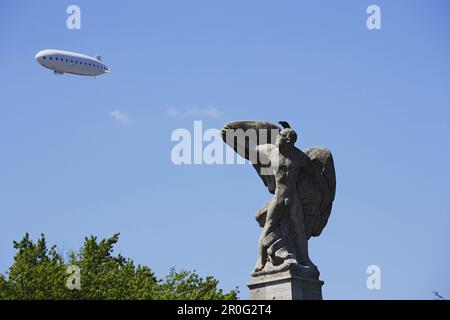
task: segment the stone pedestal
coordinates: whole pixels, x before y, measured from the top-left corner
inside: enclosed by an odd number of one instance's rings
[[[317,270],[313,270],[296,265],[292,265],[285,271],[271,274],[269,273],[256,276],[252,276],[251,280],[248,285],[250,292],[250,300],[322,300],[322,292],[321,288],[324,283],[323,281],[319,280],[319,273]]]

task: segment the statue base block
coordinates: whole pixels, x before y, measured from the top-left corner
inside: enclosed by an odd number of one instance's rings
[[[317,270],[313,270],[296,265],[291,265],[286,271],[274,273],[273,274],[269,273],[256,276],[253,276],[247,286],[250,290],[250,300],[322,300],[322,285],[325,283],[319,279],[319,273]]]

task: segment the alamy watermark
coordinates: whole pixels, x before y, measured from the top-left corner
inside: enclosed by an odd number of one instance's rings
[[[80,290],[81,288],[81,271],[79,267],[75,265],[69,265],[66,270],[66,273],[70,274],[66,281],[66,286],[69,290],[73,290],[75,289]]]
[[[380,290],[381,288],[381,268],[377,265],[371,265],[367,267],[366,272],[369,275],[366,281],[366,285],[369,290],[373,290],[375,289]]]
[[[377,5],[371,5],[367,7],[366,13],[370,15],[369,16],[366,21],[366,25],[369,30],[380,30],[381,28],[381,8]]]
[[[173,131],[171,135],[171,141],[176,142],[171,151],[171,160],[174,165],[195,165],[204,164],[209,165],[254,164],[258,163],[261,167],[261,174],[273,174],[273,165],[269,161],[258,152],[258,146],[266,144],[274,144],[280,129],[273,129],[269,130],[265,129],[249,129],[245,130],[241,129],[231,129],[225,128],[221,130],[214,128],[209,128],[204,130],[202,121],[194,121],[192,132],[185,128],[178,128]]]
[[[66,12],[69,15],[66,20],[66,27],[70,30],[79,29],[77,30],[81,29],[81,10],[79,6],[72,4],[67,7]]]

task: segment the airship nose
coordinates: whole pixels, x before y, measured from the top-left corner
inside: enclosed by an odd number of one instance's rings
[[[43,55],[44,55],[42,51],[41,51],[39,52],[35,55],[36,62],[37,60],[39,63],[42,59]]]

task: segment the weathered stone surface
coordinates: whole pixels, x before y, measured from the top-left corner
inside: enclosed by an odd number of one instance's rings
[[[302,270],[300,266],[293,264],[285,271],[273,274],[263,275],[252,277],[250,282],[248,284],[250,291],[250,300],[322,300],[322,286],[324,282],[319,280],[318,273],[312,275],[310,270]]]

